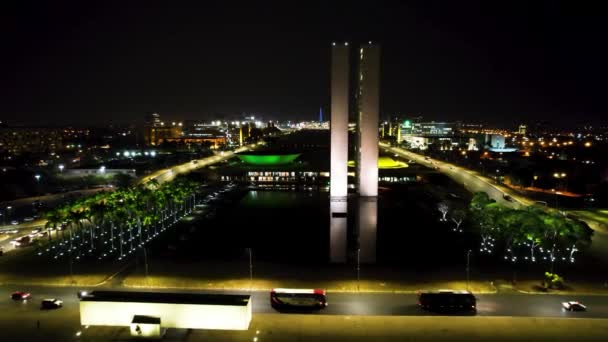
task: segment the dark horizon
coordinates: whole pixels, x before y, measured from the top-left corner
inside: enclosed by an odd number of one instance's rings
[[[504,4],[500,6],[471,1],[457,4],[445,2],[412,2],[404,5],[390,2],[364,6],[357,4],[338,4],[301,7],[250,5],[229,8],[213,3],[197,8],[146,6],[72,4],[42,5],[13,4],[1,14],[4,42],[1,120],[11,124],[67,124],[140,123],[146,113],[159,112],[165,120],[212,119],[221,114],[257,113],[272,119],[316,120],[320,106],[329,114],[329,70],[331,41],[371,41],[381,44],[381,118],[396,114],[421,114],[425,120],[479,122],[507,126],[545,120],[560,126],[588,123],[605,124],[606,103],[602,97],[606,75],[605,18],[599,8],[566,2],[542,1],[531,4]]]

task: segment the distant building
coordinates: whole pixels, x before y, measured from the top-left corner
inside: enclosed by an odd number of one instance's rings
[[[485,146],[489,147],[491,149],[504,149],[505,147],[505,137],[501,135],[497,134],[486,134],[485,137]]]
[[[413,123],[412,125],[411,134],[416,135],[430,136],[437,135],[454,135],[454,124],[445,122],[421,122],[419,123]]]
[[[519,127],[518,132],[518,134],[523,135],[525,135],[526,134],[527,126],[523,124],[522,123]]]
[[[19,155],[25,153],[49,153],[61,151],[71,146],[69,142],[87,137],[90,133],[88,129],[80,129],[68,127],[42,127],[21,126],[17,127],[0,127],[0,152],[12,155]]]
[[[145,146],[155,146],[159,145],[164,141],[171,139],[175,139],[180,137],[182,132],[182,123],[173,122],[165,124],[165,122],[161,121],[159,113],[153,113],[145,115],[143,134]]]
[[[423,150],[427,149],[430,145],[437,144],[443,146],[449,150],[455,134],[455,123],[439,122],[411,122],[410,120],[406,120],[399,125],[397,132],[398,143],[404,142],[408,143],[411,147]]]
[[[91,176],[100,176],[111,177],[120,174],[126,174],[135,177],[136,175],[136,169],[108,169],[101,167],[102,168],[86,169],[66,169],[61,172],[61,177],[65,178],[69,178]]]
[[[145,125],[151,127],[159,127],[163,124],[162,123],[160,119],[160,115],[157,113],[150,113],[145,116]]]

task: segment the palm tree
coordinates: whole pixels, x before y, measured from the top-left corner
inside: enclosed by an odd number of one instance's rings
[[[123,248],[124,242],[123,225],[128,219],[128,214],[126,210],[122,207],[117,207],[113,214],[114,219],[120,224],[118,224],[119,230],[119,248],[120,258],[124,257]]]
[[[73,238],[73,234],[72,231],[74,224],[77,228],[78,226],[78,230],[82,235],[82,221],[86,219],[87,218],[86,214],[83,210],[78,211],[70,211],[68,215],[70,230],[70,250],[72,250],[73,246],[72,242]]]
[[[53,211],[46,212],[44,216],[47,221],[45,224],[45,228],[46,228],[48,233],[49,243],[50,244],[52,240],[51,235],[51,231],[50,227],[52,230],[56,230],[58,225],[61,225],[63,221],[63,218],[59,210],[51,210]]]
[[[93,204],[90,208],[90,216],[92,220],[92,223],[101,228],[101,232],[100,236],[103,238],[99,240],[101,244],[103,239],[103,245],[107,244],[107,237],[103,236],[107,234],[103,228],[107,221],[109,216],[109,207],[106,203],[106,199],[100,201]],[[112,239],[113,235],[110,230],[110,239]],[[113,240],[111,243],[113,250]]]

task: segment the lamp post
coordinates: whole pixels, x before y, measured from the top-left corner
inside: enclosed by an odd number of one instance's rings
[[[36,180],[37,184],[36,191],[38,193],[40,193],[40,178],[41,178],[40,174],[35,174],[34,176]]]
[[[248,248],[249,262],[249,268],[250,286],[250,292],[252,288],[252,286],[253,271],[252,256],[252,248]]]
[[[10,222],[10,212],[12,208],[12,206],[7,206],[5,212],[5,220],[6,222]]]
[[[467,259],[466,270],[466,284],[467,292],[469,289],[470,269],[470,256],[471,250],[468,250],[467,252],[467,256],[466,261]]]
[[[62,164],[59,164],[58,167],[60,171],[60,173],[62,173],[64,168],[66,167]]]
[[[359,293],[360,287],[359,289],[360,279],[360,248],[358,248],[357,251],[357,265],[356,269],[357,273],[357,290]]]
[[[147,281],[148,275],[148,268],[147,255],[146,248],[144,245],[143,250],[144,259],[145,273],[145,277]]]

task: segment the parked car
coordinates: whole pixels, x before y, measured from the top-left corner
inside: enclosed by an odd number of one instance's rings
[[[25,217],[24,220],[24,222],[29,222],[34,220],[34,218],[32,217]]]
[[[31,294],[26,292],[19,291],[12,293],[11,298],[14,300],[21,300],[21,301],[29,299],[31,296]]]
[[[11,223],[11,225],[18,225],[19,223],[20,222],[16,220],[12,220]]]
[[[586,311],[586,306],[581,303],[577,301],[569,301],[567,302],[563,302],[562,305],[563,308],[568,311]]]
[[[48,299],[43,299],[41,303],[41,308],[46,309],[54,309],[59,308],[63,306],[63,301],[60,300],[55,298],[50,298]]]
[[[510,202],[513,202],[513,198],[511,196],[507,195],[503,195],[503,199]]]

